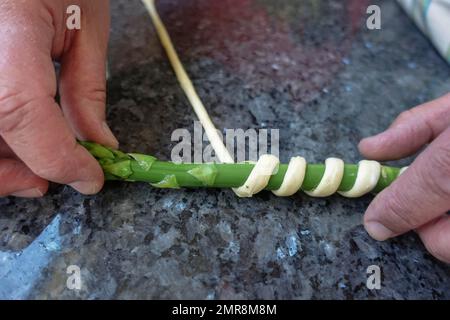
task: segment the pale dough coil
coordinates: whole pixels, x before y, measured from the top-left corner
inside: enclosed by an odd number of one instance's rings
[[[310,191],[305,191],[305,193],[313,197],[327,197],[337,192],[343,196],[351,198],[363,196],[373,190],[377,186],[381,171],[381,164],[375,161],[363,160],[359,162],[357,176],[354,184],[350,190],[346,191],[337,191],[342,181],[344,173],[344,163],[341,159],[335,158],[328,158],[325,162],[325,171],[323,176],[316,188]],[[254,194],[259,192],[267,186],[271,175],[275,174],[279,164],[279,159],[271,155],[263,155],[258,161],[243,186],[234,190],[239,197],[250,197]],[[290,196],[299,191],[304,181],[307,165],[305,159],[301,157],[294,157],[290,161],[282,183],[279,189],[272,192],[278,196]]]

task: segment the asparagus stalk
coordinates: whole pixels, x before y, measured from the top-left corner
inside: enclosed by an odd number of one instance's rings
[[[226,164],[211,163],[203,164],[177,164],[172,162],[160,161],[152,156],[133,153],[125,153],[91,142],[80,142],[99,162],[103,169],[106,180],[113,180],[137,182],[147,182],[158,188],[178,188],[182,187],[197,188],[201,187],[224,188],[236,188],[243,185],[255,165],[250,163]],[[314,190],[321,180],[325,170],[325,164],[308,164],[305,177],[301,190],[307,191]],[[373,192],[379,192],[388,186],[396,179],[400,172],[399,168],[386,166],[382,166],[378,183]],[[355,182],[358,170],[358,165],[346,163],[343,178],[338,191],[349,191]],[[288,164],[280,164],[278,171],[271,178],[266,188],[268,190],[276,190],[280,187],[287,169]]]

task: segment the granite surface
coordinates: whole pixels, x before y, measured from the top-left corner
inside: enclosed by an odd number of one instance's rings
[[[428,254],[416,235],[411,233],[383,243],[372,240],[361,226],[362,214],[373,197],[351,200],[336,196],[325,199],[313,199],[301,194],[288,198],[277,198],[266,191],[250,199],[239,199],[229,190],[156,190],[145,184],[108,183],[100,195],[85,197],[67,187],[53,186],[48,196],[38,200],[0,198],[0,298],[64,299],[77,298],[97,299],[168,298],[203,299],[317,299],[326,298],[349,299],[383,298],[392,299],[450,299],[450,268]],[[283,161],[299,153],[312,162],[319,162],[330,156],[343,157],[348,163],[360,160],[356,145],[361,138],[384,129],[400,111],[447,93],[450,87],[449,68],[426,39],[393,1],[376,1],[382,8],[382,30],[369,31],[365,26],[367,2],[358,0],[341,1],[251,0],[160,0],[159,8],[185,65],[218,128],[280,128],[280,154]],[[140,1],[112,0],[113,19],[111,40],[108,118],[125,151],[146,152],[168,160],[173,145],[170,134],[176,128],[193,128],[194,115],[177,83]],[[366,268],[376,264],[382,269],[381,290],[368,290]],[[80,267],[82,284],[80,291],[67,288],[67,268],[74,265]]]

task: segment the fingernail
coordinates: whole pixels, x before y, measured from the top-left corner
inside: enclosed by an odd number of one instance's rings
[[[366,223],[365,226],[366,231],[368,232],[370,236],[376,240],[380,241],[384,241],[394,236],[394,233],[379,222],[372,221]]]
[[[96,183],[92,181],[77,181],[70,184],[69,185],[76,190],[81,193],[87,195],[91,195],[96,193],[100,190],[101,186],[100,186]]]
[[[108,139],[111,143],[112,144],[111,147],[118,148],[119,144],[119,143],[112,131],[106,122],[103,122],[102,125],[104,134],[108,137]]]
[[[15,197],[28,198],[38,198],[43,196],[44,195],[42,191],[37,188],[33,188],[25,190],[16,192],[11,195]]]

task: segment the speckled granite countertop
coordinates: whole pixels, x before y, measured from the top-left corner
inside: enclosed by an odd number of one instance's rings
[[[67,187],[54,186],[48,196],[39,200],[0,199],[0,298],[108,298],[267,299],[351,298],[450,299],[450,267],[431,258],[414,233],[383,243],[372,241],[361,226],[361,218],[372,197],[352,200],[342,198],[312,199],[302,194],[289,198],[277,198],[267,192],[250,199],[239,199],[229,190],[156,190],[144,184],[108,183],[101,195],[83,197]],[[181,56],[216,124],[222,128],[280,128],[281,160],[300,153],[313,163],[334,155],[355,163],[359,158],[356,146],[360,138],[384,129],[400,111],[443,94],[450,89],[449,68],[393,1],[378,2],[382,9],[382,30],[370,31],[365,28],[365,1],[226,0],[161,0],[159,6]],[[112,0],[113,20],[110,55],[109,120],[125,150],[150,153],[167,160],[173,145],[169,133],[180,127],[192,128],[194,117],[165,57],[140,1]],[[366,285],[366,267],[377,264],[382,270],[382,290],[367,290]],[[81,267],[82,287],[80,291],[67,289],[67,268],[70,264]]]

